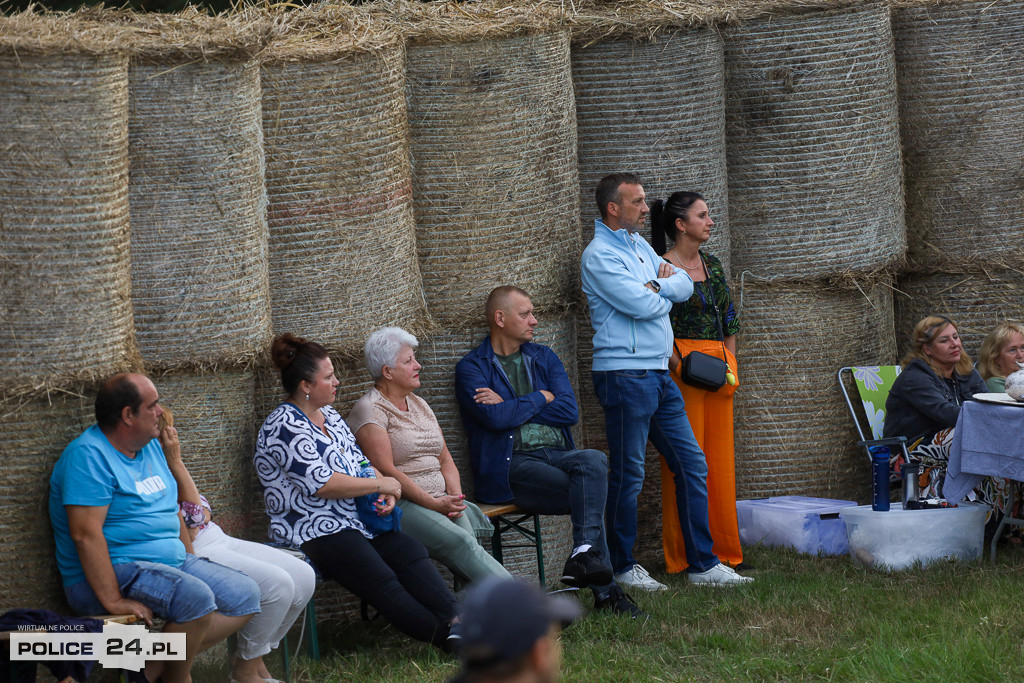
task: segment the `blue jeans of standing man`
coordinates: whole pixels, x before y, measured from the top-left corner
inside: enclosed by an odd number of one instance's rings
[[[703,572],[720,563],[713,552],[708,517],[707,484],[707,464],[687,418],[681,393],[667,370],[617,370],[613,371],[594,371],[592,375],[597,396],[604,410],[609,451],[609,476],[606,515],[609,552],[614,573],[623,573],[636,564],[632,553],[637,534],[637,500],[643,484],[646,444],[649,438],[661,454],[674,476],[679,517],[690,571]]]
[[[604,563],[608,563],[609,557],[604,521],[607,490],[607,459],[604,453],[593,449],[573,450],[544,448],[528,452],[514,452],[510,462],[509,481],[516,504],[523,509],[542,514],[558,515],[569,514],[572,523],[573,547],[588,544],[593,546]]]

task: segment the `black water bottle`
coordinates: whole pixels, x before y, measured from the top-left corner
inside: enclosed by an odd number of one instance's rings
[[[888,446],[878,445],[869,447],[872,459],[872,510],[877,511],[890,511],[889,488],[889,466],[890,450]]]

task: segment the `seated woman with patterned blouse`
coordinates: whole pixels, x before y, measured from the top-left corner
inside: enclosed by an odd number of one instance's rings
[[[374,608],[406,635],[449,651],[457,636],[451,632],[458,611],[455,597],[430,560],[422,543],[401,531],[374,532],[367,529],[358,515],[355,498],[376,493],[384,500],[377,513],[389,516],[402,493],[401,485],[394,477],[383,477],[373,470],[374,479],[361,476],[366,461],[346,423],[332,406],[338,382],[326,350],[320,345],[288,334],[275,338],[271,352],[288,398],[267,417],[258,435],[254,463],[263,486],[271,539],[302,550],[325,577],[333,579]]]
[[[493,526],[476,505],[466,500],[462,492],[461,479],[434,413],[423,399],[412,392],[420,386],[419,365],[415,357],[416,338],[401,328],[389,327],[373,332],[364,347],[365,363],[376,384],[355,405],[349,416],[348,422],[362,451],[379,471],[398,480],[402,487],[403,497],[398,504],[403,510],[402,526],[405,531],[423,542],[432,558],[440,562],[462,579],[470,583],[491,575],[507,578],[511,575],[478,543],[477,536],[489,536]]]

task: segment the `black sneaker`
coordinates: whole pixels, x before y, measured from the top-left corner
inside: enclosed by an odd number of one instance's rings
[[[616,614],[628,615],[632,620],[645,620],[649,618],[649,615],[641,610],[631,598],[617,584],[612,586],[611,590],[607,596],[599,598],[595,595],[595,611],[608,610]]]
[[[458,655],[460,652],[462,643],[461,622],[453,622],[449,624],[449,632],[446,638],[444,649],[451,654]]]
[[[612,582],[613,577],[611,568],[601,562],[593,548],[576,554],[568,559],[564,568],[561,582],[573,587],[602,586]]]

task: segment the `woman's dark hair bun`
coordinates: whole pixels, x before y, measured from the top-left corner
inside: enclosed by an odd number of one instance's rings
[[[271,355],[274,365],[280,370],[284,370],[292,363],[301,347],[307,343],[305,339],[289,333],[285,333],[276,337],[273,341],[271,349]]]

